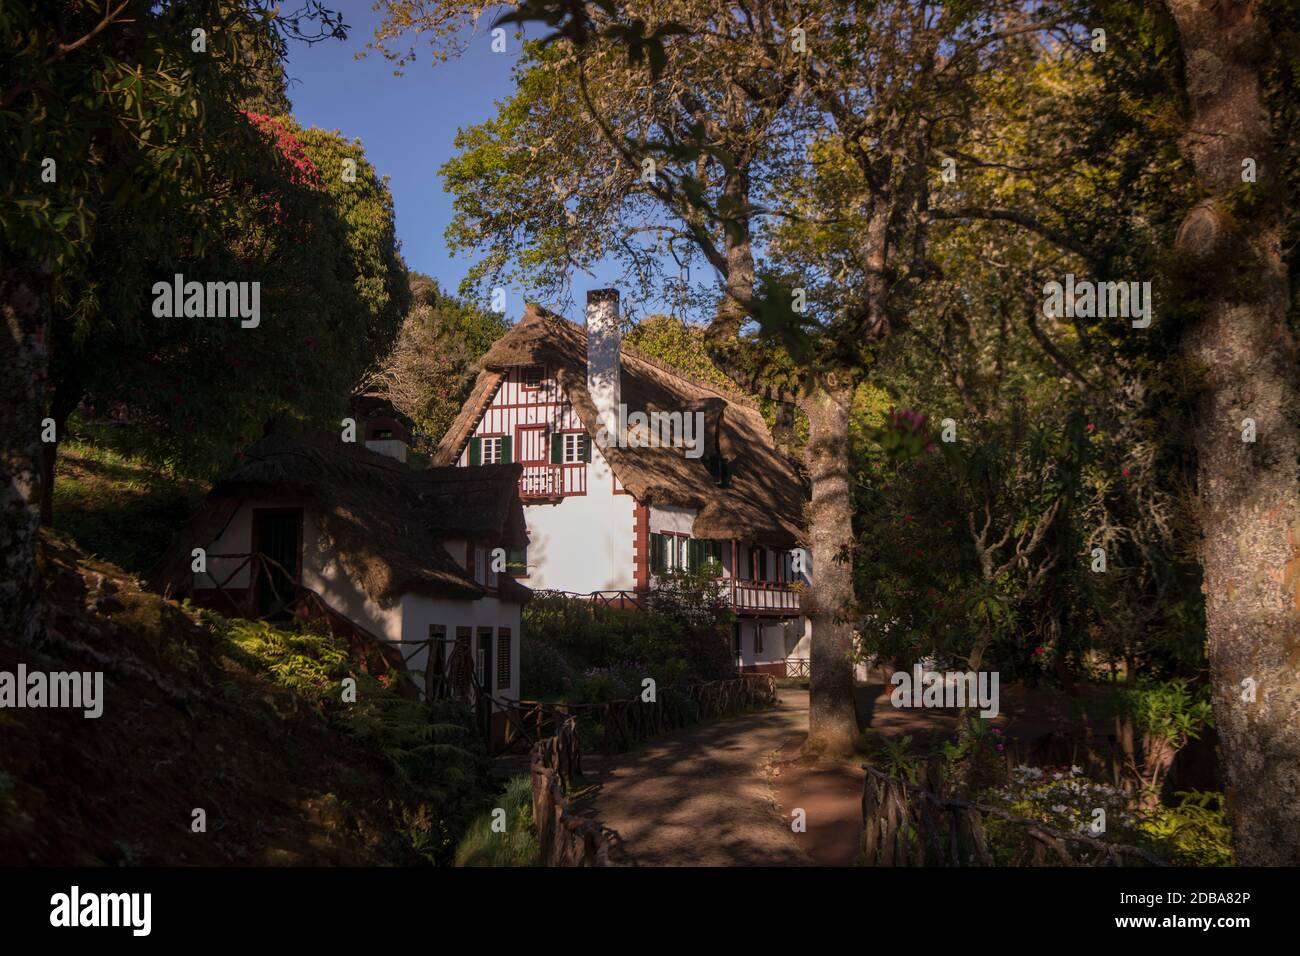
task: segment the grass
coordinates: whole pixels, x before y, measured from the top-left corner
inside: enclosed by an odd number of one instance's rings
[[[533,821],[531,783],[529,776],[521,775],[510,778],[495,808],[476,818],[456,848],[455,865],[463,867],[527,867],[540,865],[540,853]]]
[[[129,456],[106,447],[71,438],[60,443],[53,493],[54,528],[72,537],[82,549],[137,575],[145,572],[159,560],[175,534],[194,511],[205,489],[201,483],[176,477],[141,458]]]

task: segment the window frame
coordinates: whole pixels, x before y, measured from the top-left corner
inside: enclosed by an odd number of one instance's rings
[[[544,365],[532,365],[521,367],[519,375],[520,386],[525,390],[532,391],[536,391],[543,388],[546,380],[546,369]],[[536,372],[536,382],[534,385],[530,380],[530,374]]]

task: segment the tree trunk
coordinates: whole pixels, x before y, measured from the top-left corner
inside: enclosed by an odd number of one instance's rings
[[[81,400],[79,387],[70,387],[55,385],[50,401],[48,414],[55,424],[55,441],[42,443],[40,511],[40,522],[42,526],[48,527],[53,525],[53,508],[52,503],[59,443],[63,440],[65,428],[69,417]],[[57,373],[52,376],[56,383],[59,377]],[[76,397],[71,397],[75,391]]]
[[[1262,59],[1272,48],[1258,3],[1169,0],[1182,44],[1190,114],[1185,149],[1209,198],[1188,213],[1179,230],[1177,247],[1189,275],[1198,278],[1201,309],[1185,330],[1184,353],[1205,374],[1196,439],[1207,625],[1207,654],[1237,860],[1242,865],[1300,864],[1300,488],[1296,343],[1287,326],[1289,290],[1282,250],[1281,166],[1275,160],[1261,86]],[[1243,187],[1243,160],[1255,162],[1258,185]],[[1244,420],[1254,420],[1256,441],[1243,441]],[[1233,202],[1248,192],[1252,204]]]
[[[804,404],[810,425],[806,458],[812,482],[810,521],[814,565],[812,587],[804,596],[804,612],[811,622],[809,747],[841,755],[851,753],[858,733],[854,700],[852,628],[843,617],[854,596],[851,560],[847,560],[853,540],[852,522],[853,514],[849,476],[848,418],[854,389],[818,382]],[[841,553],[846,560],[835,560]]]
[[[34,271],[27,275],[11,267],[0,270],[0,317],[5,327],[0,339],[0,460],[0,635],[31,643],[41,632],[37,566],[42,453],[40,435],[46,372],[46,281]]]

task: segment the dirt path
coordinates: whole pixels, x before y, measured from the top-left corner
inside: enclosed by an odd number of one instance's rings
[[[787,821],[781,819],[772,805],[772,792],[762,767],[773,753],[804,737],[807,731],[808,695],[804,690],[782,690],[778,709],[712,722],[658,738],[631,752],[607,758],[583,755],[586,782],[595,786],[577,801],[577,808],[617,831],[622,837],[624,862],[645,866],[703,865],[718,866],[809,865],[811,861],[798,845]]]

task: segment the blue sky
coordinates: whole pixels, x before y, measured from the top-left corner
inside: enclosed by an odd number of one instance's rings
[[[470,260],[451,257],[442,234],[452,217],[452,197],[445,192],[438,169],[454,152],[453,142],[458,128],[480,123],[496,113],[495,104],[512,92],[511,72],[520,48],[511,30],[506,53],[492,53],[488,25],[484,22],[464,56],[434,65],[426,44],[400,77],[393,75],[393,64],[375,52],[358,61],[355,56],[371,38],[381,16],[370,10],[370,0],[335,0],[328,6],[342,11],[350,31],[348,40],[291,45],[287,67],[294,115],[298,121],[360,138],[372,165],[390,180],[403,255],[410,268],[434,276],[446,291],[454,292],[469,270]],[[573,291],[576,302],[583,300],[586,290],[610,282],[615,274],[611,268],[608,275],[576,278]],[[519,290],[509,289],[506,315],[513,320],[521,314],[523,302]]]

